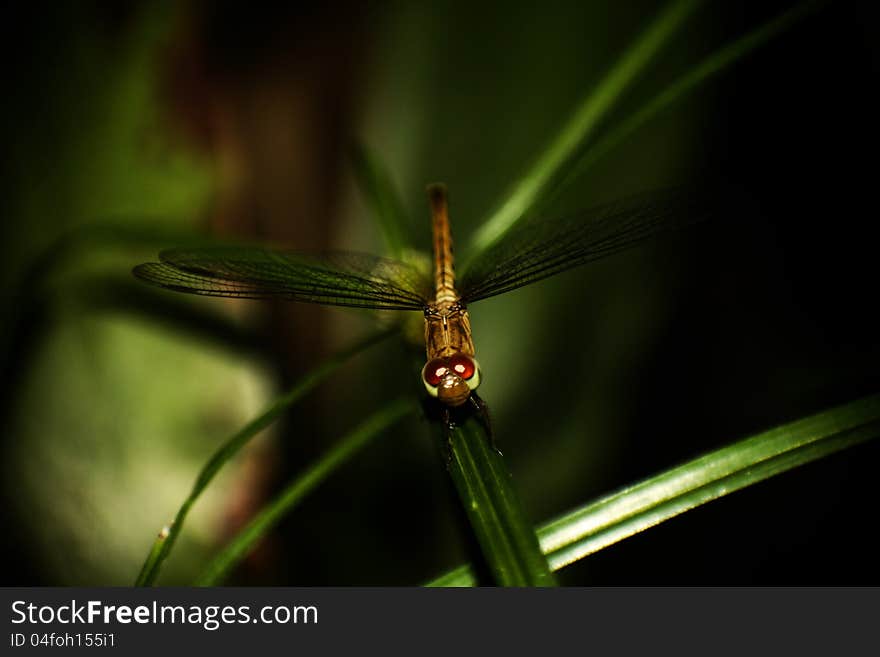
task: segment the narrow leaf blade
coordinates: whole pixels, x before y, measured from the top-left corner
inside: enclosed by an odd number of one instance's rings
[[[475,418],[469,418],[453,431],[449,468],[452,479],[481,549],[482,554],[497,585],[508,586],[554,586],[555,579],[542,552],[531,521],[526,517],[501,453],[493,448],[483,425]]]
[[[351,147],[351,156],[358,184],[379,224],[389,254],[395,258],[400,258],[404,249],[408,246],[406,238],[408,219],[402,200],[388,170],[377,156],[364,145],[358,143]]]
[[[767,431],[715,451],[574,510],[543,526],[538,531],[542,550],[555,571],[586,556],[696,507],[804,464],[818,460],[843,449],[880,437],[880,395],[873,395]],[[477,583],[472,568],[465,564],[430,582],[428,586],[472,586]]]
[[[684,97],[699,86],[782,33],[820,6],[822,2],[806,2],[797,6],[714,52],[686,73],[675,80],[661,92],[643,104],[638,110],[615,125],[594,144],[583,151],[551,190],[541,200],[543,204],[549,202],[583,174],[595,163],[652,118]]]
[[[564,175],[573,164],[575,158],[595,131],[601,119],[605,117],[623,94],[663,47],[673,40],[678,29],[699,4],[699,0],[674,0],[630,47],[589,95],[580,104],[569,121],[531,168],[518,182],[501,205],[477,231],[471,244],[468,262],[479,259],[480,255],[497,242],[538,203],[555,180]]]
[[[415,410],[417,406],[408,398],[400,398],[375,413],[344,437],[334,447],[297,477],[271,502],[248,523],[207,566],[195,583],[200,586],[218,585],[230,572],[283,517],[331,474],[372,440],[380,435],[390,426]]]
[[[154,542],[134,586],[150,586],[154,584],[163,563],[168,557],[181,531],[189,511],[220,470],[256,435],[275,421],[290,407],[333,373],[350,358],[394,333],[397,329],[385,329],[374,333],[332,356],[302,378],[284,395],[278,399],[260,415],[227,440],[213,455],[200,472],[190,493],[180,507],[165,536],[163,531]]]

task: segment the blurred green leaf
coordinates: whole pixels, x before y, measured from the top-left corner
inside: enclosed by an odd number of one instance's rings
[[[265,411],[225,442],[214,454],[201,471],[190,494],[183,502],[168,530],[167,537],[161,533],[154,543],[142,569],[135,582],[135,586],[148,586],[154,583],[158,575],[162,564],[170,553],[182,529],[183,524],[190,509],[221,468],[243,448],[251,439],[281,416],[286,410],[328,377],[350,358],[397,331],[395,327],[374,333],[332,356],[303,377],[284,395],[277,400]]]
[[[628,49],[596,87],[579,105],[572,117],[528,172],[519,180],[498,209],[489,217],[475,234],[468,252],[469,262],[476,259],[499,240],[542,199],[559,179],[563,177],[575,163],[575,159],[602,119],[661,49],[672,41],[683,22],[699,6],[699,0],[674,0]]]
[[[143,284],[126,271],[124,277],[115,274],[73,277],[70,287],[66,285],[48,299],[49,303],[61,303],[76,304],[83,313],[99,313],[110,312],[142,318],[146,321],[167,326],[178,332],[181,336],[189,335],[228,351],[265,357],[271,356],[264,336],[256,329],[246,326],[225,314],[216,312],[179,295]]]
[[[250,521],[246,527],[209,563],[197,581],[197,585],[210,586],[219,584],[228,574],[250,551],[262,537],[276,525],[279,520],[331,474],[347,461],[374,438],[382,434],[387,428],[407,415],[414,412],[417,407],[409,397],[395,400],[371,416],[348,434],[335,446],[294,480],[268,505]]]
[[[382,163],[379,157],[362,144],[352,145],[351,154],[357,181],[362,192],[365,196],[376,219],[379,223],[389,254],[395,258],[400,258],[403,250],[408,244],[406,239],[408,220],[403,203],[388,170]]]
[[[508,586],[552,586],[557,583],[542,552],[532,523],[526,516],[501,453],[492,447],[485,428],[476,417],[470,417],[453,429],[451,440],[450,474],[481,549],[482,554],[497,585]]]
[[[542,198],[541,202],[548,202],[603,156],[612,150],[645,123],[712,76],[717,74],[780,34],[820,6],[821,2],[805,2],[713,53],[684,75],[678,78],[659,94],[642,105],[640,109],[613,127],[594,145],[585,150],[577,160],[566,172],[558,184]]]
[[[770,430],[715,451],[572,511],[540,528],[538,532],[542,549],[553,569],[557,570],[588,555],[705,503],[846,448],[880,436],[880,395],[875,395]],[[474,586],[476,581],[472,567],[464,565],[430,582],[427,586]]]
[[[160,565],[160,561],[164,558],[163,553],[171,529],[167,526],[160,530],[154,542],[138,576],[136,582],[146,582],[150,577],[152,572],[157,572]]]

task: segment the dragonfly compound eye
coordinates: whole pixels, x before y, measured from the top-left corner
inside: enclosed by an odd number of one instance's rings
[[[460,353],[449,358],[449,367],[463,379],[468,380],[474,376],[477,370],[475,362],[469,357]]]
[[[467,385],[471,391],[476,390],[479,386],[481,382],[481,373],[479,365],[477,361],[471,358],[467,358],[472,368],[469,378],[463,376]]]
[[[436,389],[445,375],[449,372],[449,365],[446,359],[437,358],[430,361],[424,366],[422,373],[422,377],[430,394],[437,396]]]

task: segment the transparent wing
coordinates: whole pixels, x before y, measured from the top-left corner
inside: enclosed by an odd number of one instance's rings
[[[463,302],[471,302],[497,295],[538,281],[561,272],[616,253],[661,233],[682,228],[709,217],[709,206],[705,196],[692,190],[675,189],[647,193],[597,207],[561,220],[547,221],[533,220],[512,231],[463,272],[460,288]]]
[[[430,292],[430,280],[416,268],[406,263],[365,254],[345,252],[335,252],[319,255],[243,247],[207,247],[165,250],[159,254],[160,262],[140,264],[132,271],[136,276],[148,282],[168,289],[200,295],[247,298],[279,298],[322,304],[376,309],[423,310]]]

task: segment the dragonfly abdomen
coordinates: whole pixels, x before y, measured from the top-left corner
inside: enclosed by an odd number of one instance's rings
[[[452,305],[460,299],[455,287],[455,280],[453,246],[449,221],[447,195],[445,185],[435,184],[428,187],[429,198],[431,203],[435,286],[435,302],[437,306]]]

